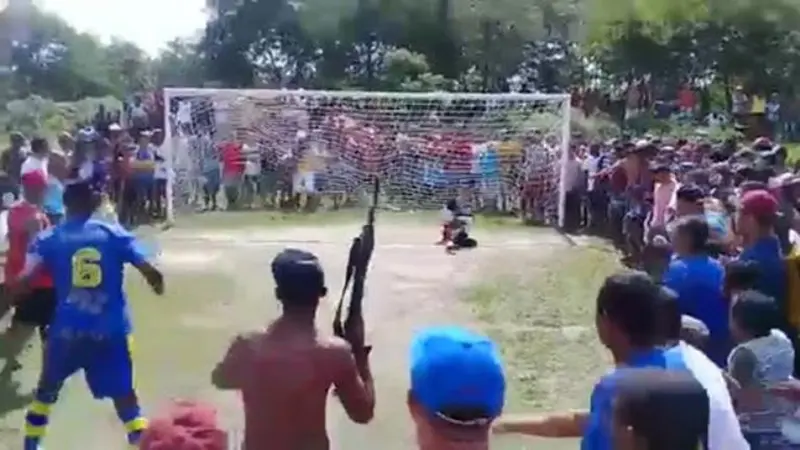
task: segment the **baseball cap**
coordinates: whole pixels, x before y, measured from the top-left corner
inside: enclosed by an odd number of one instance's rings
[[[300,289],[318,290],[325,285],[324,278],[324,272],[318,258],[313,254],[303,250],[291,248],[287,248],[280,252],[272,261],[271,266],[273,277],[277,286],[284,288],[288,288],[295,292]]]
[[[768,218],[777,215],[779,206],[777,201],[772,194],[765,190],[753,190],[743,194],[740,199],[739,206],[741,212],[752,216]]]
[[[412,341],[410,358],[411,390],[414,397],[429,414],[455,424],[464,425],[482,425],[501,415],[504,406],[506,383],[501,356],[494,342],[487,337],[463,328],[454,327],[432,327],[419,332]],[[448,411],[471,410],[483,411],[487,417],[471,419],[462,419],[449,416]]]
[[[43,188],[47,186],[47,177],[42,170],[34,170],[26,173],[21,176],[21,183],[24,188]]]
[[[686,184],[679,187],[676,193],[676,199],[689,202],[698,202],[704,199],[706,196],[702,188],[694,184]]]

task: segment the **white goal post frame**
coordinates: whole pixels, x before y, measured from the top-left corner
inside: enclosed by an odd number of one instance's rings
[[[234,95],[264,99],[289,96],[293,94],[305,97],[344,98],[355,99],[381,98],[388,99],[435,99],[470,100],[543,101],[560,102],[562,119],[560,146],[561,144],[558,205],[558,227],[564,227],[566,195],[566,169],[569,158],[571,131],[571,111],[570,94],[512,93],[461,93],[439,92],[395,92],[349,91],[297,90],[265,89],[227,89],[205,88],[163,88],[163,116],[165,120],[164,141],[166,149],[164,153],[168,176],[166,190],[167,225],[174,225],[175,221],[173,186],[175,176],[173,150],[172,127],[170,123],[172,97],[202,96],[211,97],[219,94],[230,96]]]

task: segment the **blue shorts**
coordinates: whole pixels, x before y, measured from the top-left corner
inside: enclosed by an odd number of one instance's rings
[[[48,338],[39,389],[45,392],[58,393],[66,380],[81,369],[94,398],[120,398],[134,393],[134,380],[132,356],[132,340],[131,336],[100,337],[61,337],[56,330]]]

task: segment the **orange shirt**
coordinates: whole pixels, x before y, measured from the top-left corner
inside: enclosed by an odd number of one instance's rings
[[[16,279],[24,268],[27,251],[31,240],[36,233],[29,230],[29,225],[32,220],[38,220],[41,229],[49,228],[50,224],[44,212],[37,206],[21,200],[10,207],[7,218],[8,224],[8,237],[9,247],[7,252],[4,273],[7,281]],[[31,279],[31,288],[48,288],[53,286],[53,281],[49,274],[41,270]]]

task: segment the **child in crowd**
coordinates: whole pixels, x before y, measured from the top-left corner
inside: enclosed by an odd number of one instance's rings
[[[731,352],[728,358],[728,373],[739,385],[743,393],[760,392],[755,396],[748,396],[739,403],[740,419],[744,433],[751,442],[761,442],[763,438],[770,438],[780,435],[780,427],[783,420],[794,411],[786,401],[760,391],[771,386],[791,379],[794,367],[794,358],[795,352],[791,342],[785,334],[776,328],[779,321],[777,305],[774,299],[755,290],[747,290],[736,294],[731,309],[730,319],[731,334],[737,345]]]

